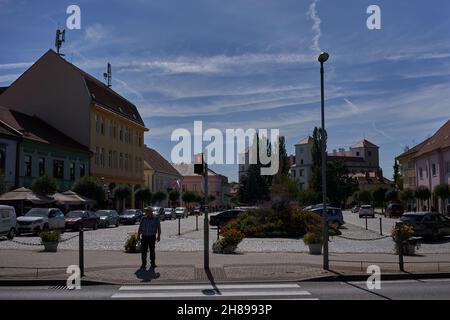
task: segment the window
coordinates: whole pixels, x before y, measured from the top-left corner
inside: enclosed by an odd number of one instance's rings
[[[94,161],[95,165],[97,165],[98,167],[99,163],[99,147],[95,147]]]
[[[100,122],[99,115],[95,114],[95,129],[97,133],[100,133]]]
[[[113,135],[112,135],[115,140],[117,137],[117,122],[114,120],[112,120]]]
[[[101,148],[100,161],[101,167],[105,167],[105,149],[103,148]]]
[[[294,170],[290,171],[292,172],[292,175],[295,179],[296,175],[296,171]]]
[[[54,160],[53,163],[53,174],[54,178],[61,179],[65,178],[64,177],[64,161],[62,160]]]
[[[109,150],[108,157],[108,168],[110,168],[110,170],[113,166],[113,151],[111,150]]]
[[[123,153],[120,153],[119,160],[119,167],[122,171],[123,169],[123,164],[124,166],[123,159]]]
[[[76,163],[72,162],[70,164],[70,180],[75,180],[75,164]]]
[[[304,176],[304,169],[300,169],[299,176],[302,177]]]
[[[101,116],[100,119],[100,132],[103,136],[105,133],[105,122],[104,124],[105,120],[104,117]]]
[[[114,169],[117,169],[118,167],[118,160],[117,151],[113,151],[113,165]]]
[[[4,173],[5,171],[5,167],[6,159],[5,152],[4,150],[0,150],[0,172]]]
[[[128,170],[128,154],[125,154],[125,158],[124,167],[125,170]]]
[[[138,135],[138,145],[141,146],[142,146],[142,135],[140,132]]]
[[[110,138],[111,137],[113,137],[113,120],[107,120],[108,124],[108,129]]]
[[[124,135],[123,131],[123,127],[124,126],[120,125],[119,132],[119,140],[123,142],[123,135]]]
[[[303,165],[304,164],[304,160],[302,159],[300,159],[300,164]]]
[[[422,181],[423,179],[423,170],[421,166],[419,169],[419,177]]]
[[[86,175],[85,164],[83,163],[81,164],[80,165],[80,177],[82,177]]]
[[[369,157],[372,156],[372,152],[370,151],[367,152],[367,153]]]
[[[437,171],[436,164],[432,164],[432,175],[435,177],[437,175]]]
[[[39,176],[41,176],[45,175],[45,159],[44,157],[40,157],[38,161],[38,166]]]
[[[28,155],[24,157],[25,169],[25,176],[27,177],[31,177],[32,173],[32,157]]]
[[[360,156],[360,152],[358,152],[360,151],[356,152],[356,156],[359,157]]]

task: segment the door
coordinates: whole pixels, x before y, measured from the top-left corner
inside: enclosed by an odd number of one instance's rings
[[[10,223],[9,212],[5,209],[1,209],[0,212],[0,234],[3,234],[8,232]]]

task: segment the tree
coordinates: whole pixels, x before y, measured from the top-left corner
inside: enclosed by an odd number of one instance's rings
[[[449,185],[444,183],[445,184],[442,184],[435,186],[434,191],[433,189],[435,195],[441,200],[442,210],[443,213],[446,213],[446,201],[450,196],[450,189]]]
[[[388,191],[387,191],[386,195],[386,199],[388,202],[397,201],[399,200],[399,192],[397,190],[393,189],[392,189]]]
[[[382,209],[382,213],[384,213],[384,208],[386,200],[386,194],[388,190],[387,188],[380,186],[379,186],[372,192],[372,196],[374,203],[376,206],[380,206]]]
[[[140,208],[142,209],[149,203],[151,203],[152,198],[152,194],[149,188],[140,188],[136,191],[135,192],[135,200],[140,204]]]
[[[359,201],[363,204],[369,204],[372,200],[372,196],[370,192],[371,191],[365,190],[360,190],[357,195],[358,201]]]
[[[327,163],[327,169],[326,173],[327,177],[327,197],[330,203],[334,206],[342,207],[346,205],[347,199],[359,189],[358,183],[356,179],[349,176],[349,171],[347,167],[344,162],[340,161],[331,161]]]
[[[425,200],[428,200],[428,211],[429,209],[429,200],[431,196],[431,192],[430,191],[427,187],[423,186],[419,186],[416,190],[416,198],[417,198],[422,201],[422,205],[424,206],[423,204]]]
[[[126,200],[130,198],[132,194],[132,189],[127,185],[122,184],[117,186],[116,186],[113,191],[113,196],[116,201],[122,201],[122,210],[125,210],[126,204]]]
[[[159,190],[161,191],[157,191],[153,196],[153,201],[159,204],[167,198],[167,194],[163,191]]]
[[[413,190],[409,188],[406,188],[401,191],[399,195],[401,201],[406,203],[408,208],[408,210],[410,210],[409,206],[410,208],[411,201],[413,201],[415,197],[415,194]]]
[[[279,173],[283,176],[288,176],[289,174],[289,163],[285,145],[285,137],[281,136],[280,138],[279,136]]]
[[[403,188],[402,180],[401,178],[400,169],[398,161],[395,160],[393,168],[394,172],[393,175],[393,179],[395,184],[395,188],[398,190],[402,190]]]
[[[180,192],[179,191],[174,189],[169,192],[169,199],[172,203],[175,202],[179,201],[180,196]]]
[[[33,181],[31,189],[33,190],[33,192],[42,194],[47,195],[51,195],[56,193],[58,189],[58,184],[55,178],[51,177],[47,175],[45,175],[38,178],[37,178]]]
[[[194,192],[188,191],[187,191],[182,194],[182,201],[186,204],[188,208],[190,203],[195,202],[197,196]]]
[[[84,176],[76,181],[72,188],[73,191],[78,194],[96,201],[99,205],[104,203],[105,197],[105,191],[101,183],[95,177],[89,176]]]
[[[310,186],[314,191],[318,193],[322,193],[322,174],[321,170],[322,160],[322,144],[324,144],[326,150],[327,138],[327,131],[322,132],[322,129],[315,127],[313,133],[313,144],[311,150],[312,161],[312,165],[311,169],[312,173],[310,181]]]
[[[299,187],[296,181],[294,181],[291,177],[282,175],[276,175],[273,180],[272,186],[270,191],[272,204],[273,209],[277,210],[281,210],[287,207],[290,201],[298,200],[300,191]]]

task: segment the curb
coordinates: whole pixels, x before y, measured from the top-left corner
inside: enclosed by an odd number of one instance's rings
[[[450,278],[450,273],[414,273],[416,274],[408,273],[394,273],[390,274],[381,274],[381,280],[387,280],[385,281],[394,280],[409,280],[432,279],[443,279]],[[331,281],[342,282],[366,281],[370,275],[368,274],[351,274],[347,275],[341,274],[337,274],[332,276],[327,276],[309,279],[300,281],[301,282],[333,282]]]

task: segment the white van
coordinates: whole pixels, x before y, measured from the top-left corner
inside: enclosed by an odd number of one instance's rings
[[[16,233],[17,228],[16,226],[17,222],[16,217],[16,213],[14,207],[5,205],[0,205],[0,236],[5,236],[5,234],[8,239],[13,239]]]

